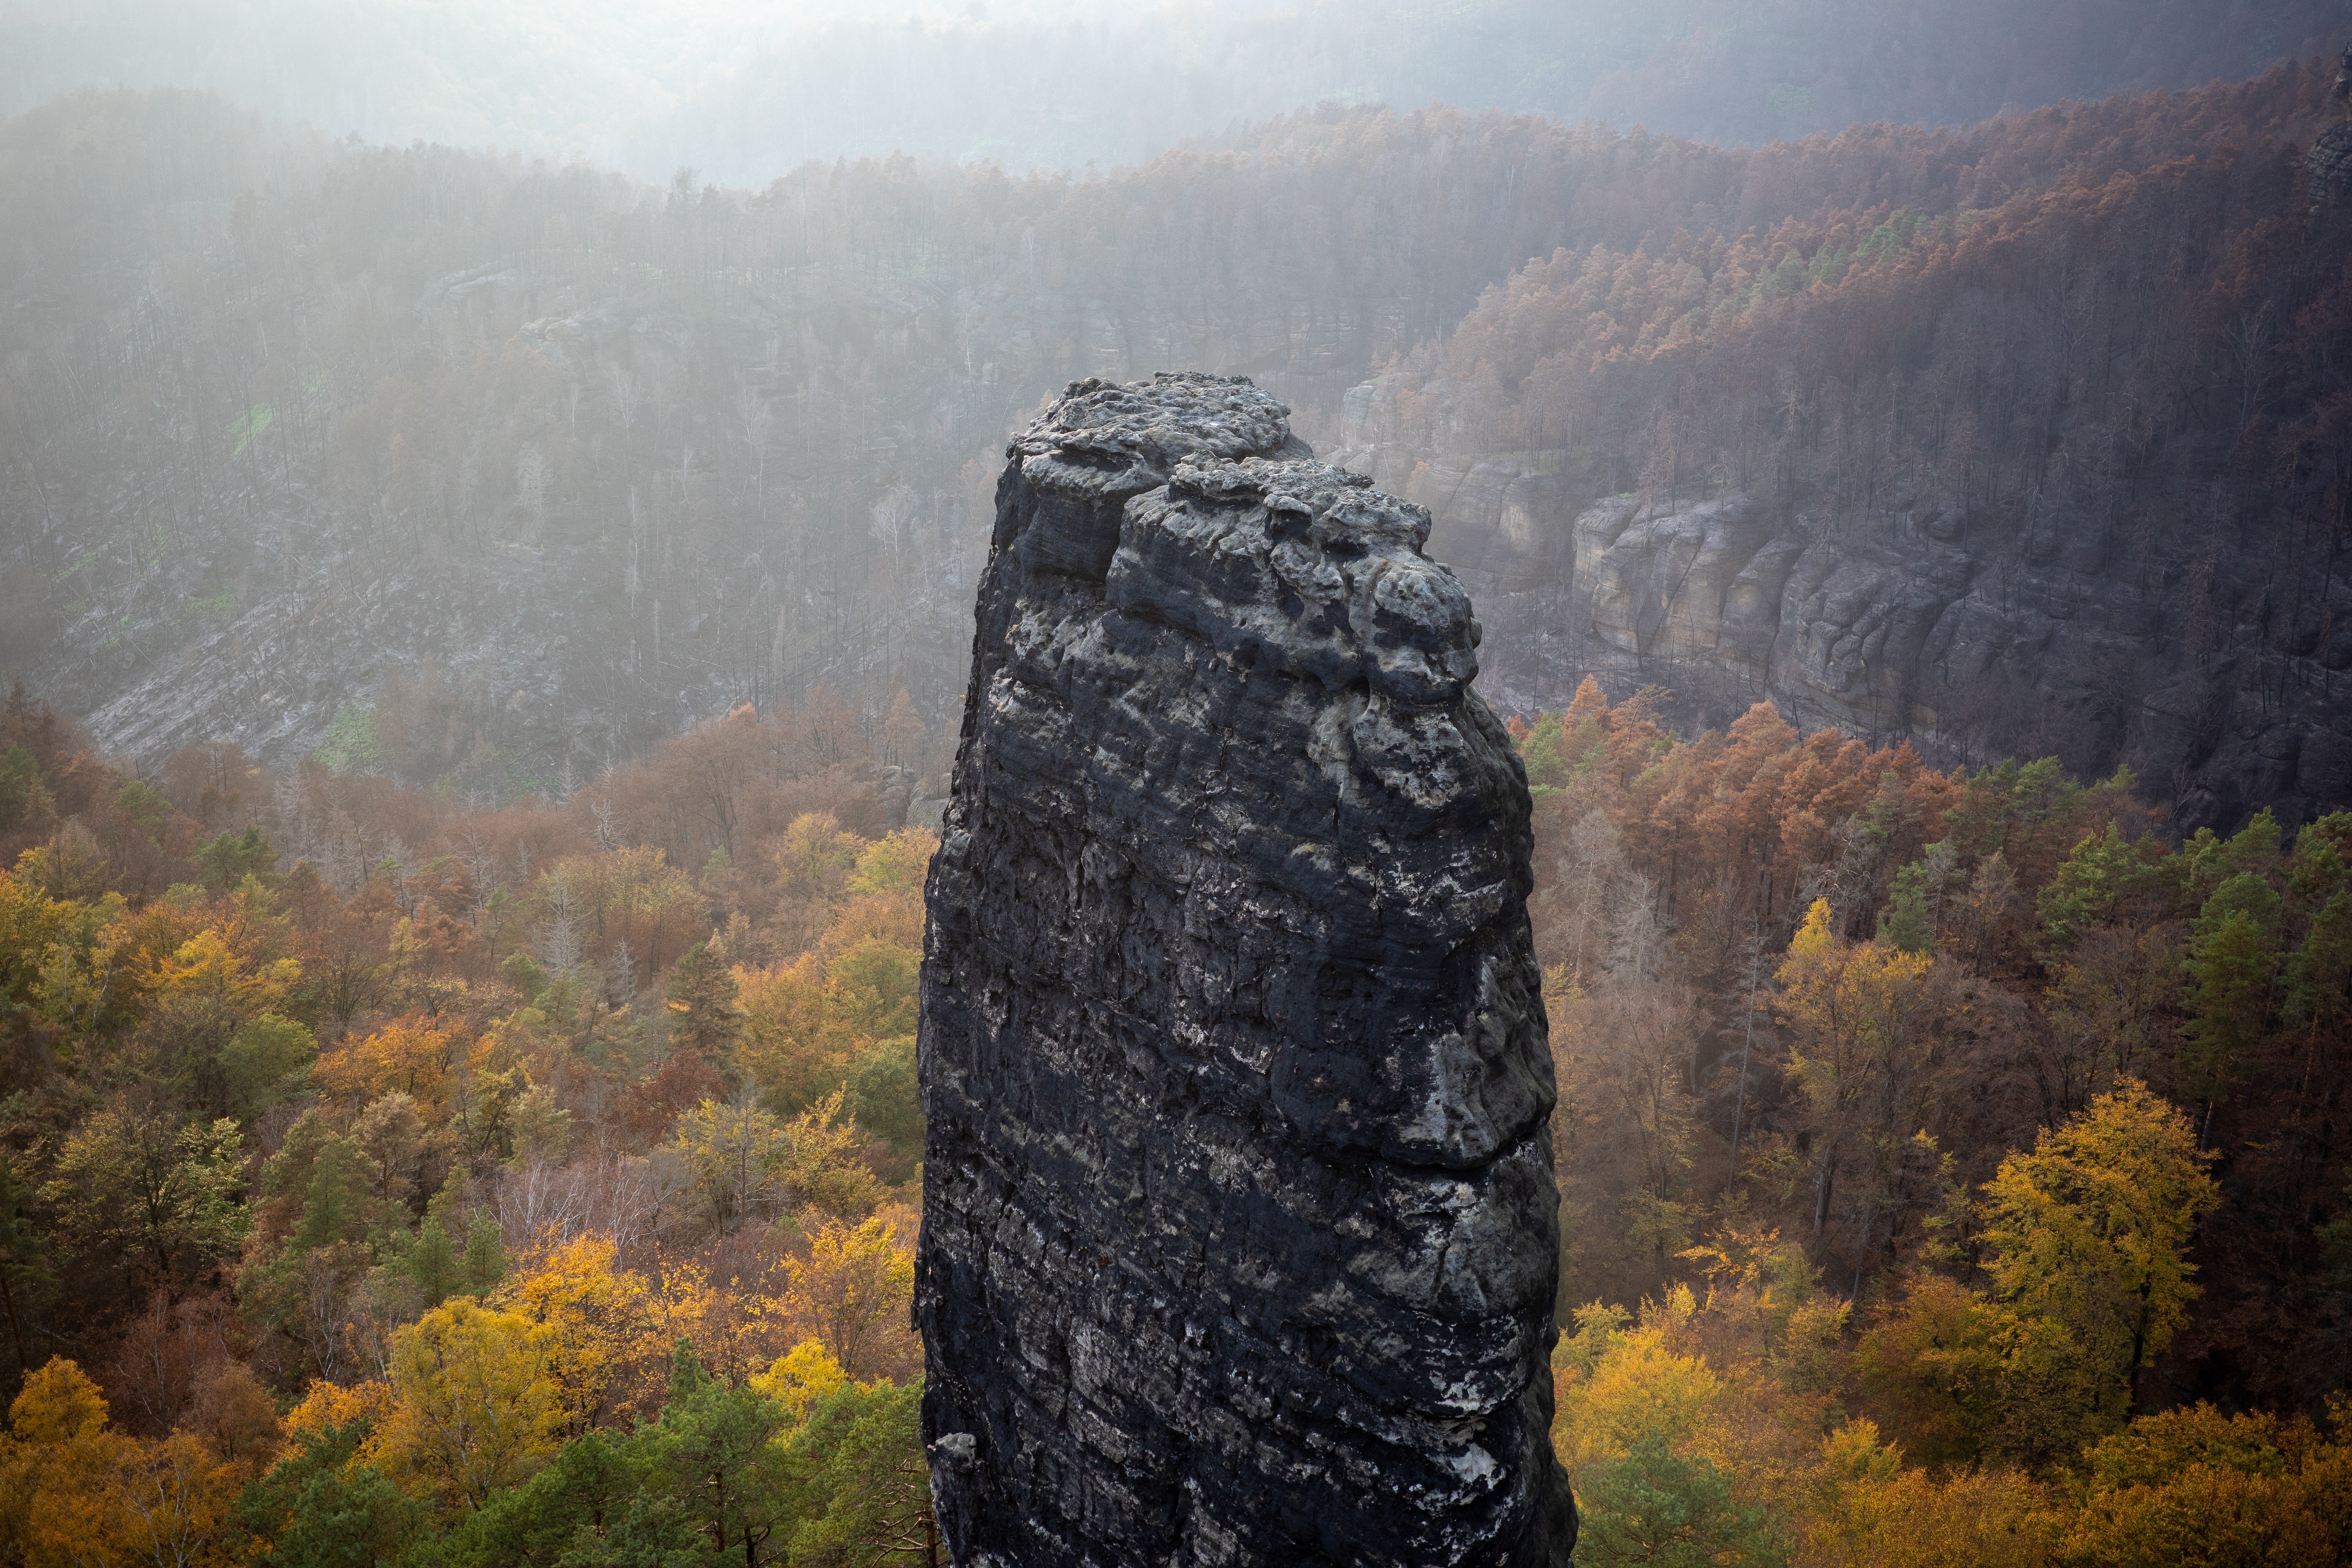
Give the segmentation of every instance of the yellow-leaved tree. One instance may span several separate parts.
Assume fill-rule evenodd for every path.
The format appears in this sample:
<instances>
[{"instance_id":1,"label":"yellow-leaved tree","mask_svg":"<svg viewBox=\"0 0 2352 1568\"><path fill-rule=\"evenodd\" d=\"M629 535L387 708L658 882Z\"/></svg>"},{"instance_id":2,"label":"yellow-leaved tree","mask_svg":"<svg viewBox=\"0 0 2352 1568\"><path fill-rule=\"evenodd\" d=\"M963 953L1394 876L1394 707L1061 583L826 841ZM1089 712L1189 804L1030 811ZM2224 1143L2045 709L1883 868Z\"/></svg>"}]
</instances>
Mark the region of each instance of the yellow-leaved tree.
<instances>
[{"instance_id":1,"label":"yellow-leaved tree","mask_svg":"<svg viewBox=\"0 0 2352 1568\"><path fill-rule=\"evenodd\" d=\"M2131 1415L2138 1372L2168 1342L2198 1292L2188 1251L2195 1222L2219 1201L2187 1116L2135 1080L2126 1079L2058 1129L2042 1132L2034 1150L2011 1152L1981 1195L1983 1289L1921 1269L1905 1277L1900 1293L1878 1305L1853 1363L1874 1415L1893 1426L1917 1460L1942 1467L1989 1458L2040 1466L2072 1463L2085 1445L2121 1428Z\"/></svg>"},{"instance_id":2,"label":"yellow-leaved tree","mask_svg":"<svg viewBox=\"0 0 2352 1568\"><path fill-rule=\"evenodd\" d=\"M1941 1474L1906 1465L1900 1447L1882 1441L1875 1423L1857 1417L1825 1436L1806 1500L1803 1562L1811 1568L1957 1568L1958 1564L2000 1563L2005 1568L2036 1568L2049 1561L2063 1521L2044 1489L2015 1468L1963 1468Z\"/></svg>"},{"instance_id":3,"label":"yellow-leaved tree","mask_svg":"<svg viewBox=\"0 0 2352 1568\"><path fill-rule=\"evenodd\" d=\"M10 1409L10 1435L0 1453L0 1538L16 1541L28 1568L80 1568L81 1563L111 1562L127 1545L128 1522L114 1485L124 1438L108 1429L109 1411L102 1394L73 1362L56 1357L29 1375Z\"/></svg>"},{"instance_id":4,"label":"yellow-leaved tree","mask_svg":"<svg viewBox=\"0 0 2352 1568\"><path fill-rule=\"evenodd\" d=\"M559 1447L568 1415L552 1367L557 1331L518 1312L498 1310L459 1295L398 1332L392 1342L392 1403L367 1451L409 1495L433 1498L446 1508L478 1510L497 1491L518 1484L535 1472Z\"/></svg>"},{"instance_id":5,"label":"yellow-leaved tree","mask_svg":"<svg viewBox=\"0 0 2352 1568\"><path fill-rule=\"evenodd\" d=\"M847 1375L823 1342L814 1339L803 1342L773 1363L767 1371L750 1377L749 1386L784 1407L795 1427L805 1421L814 1405L850 1384Z\"/></svg>"},{"instance_id":6,"label":"yellow-leaved tree","mask_svg":"<svg viewBox=\"0 0 2352 1568\"><path fill-rule=\"evenodd\" d=\"M2197 1218L2218 1205L2219 1193L2188 1117L2137 1080L2126 1079L2062 1127L2042 1133L2033 1151L2011 1152L1984 1190L1982 1247L1994 1296L2020 1314L2063 1327L2096 1371L2102 1413L2119 1420L2136 1402L2138 1371L2169 1342L2199 1290L2188 1252Z\"/></svg>"},{"instance_id":7,"label":"yellow-leaved tree","mask_svg":"<svg viewBox=\"0 0 2352 1568\"><path fill-rule=\"evenodd\" d=\"M1782 1435L1747 1423L1739 1407L1753 1401L1755 1388L1710 1366L1698 1345L1697 1304L1687 1286L1675 1285L1657 1301L1645 1301L1639 1325L1629 1326L1624 1313L1598 1302L1576 1311L1577 1334L1562 1341L1554 1353L1556 1404L1552 1445L1578 1492L1582 1517L1579 1559L1601 1563L1680 1563L1764 1565L1784 1563L1785 1524L1772 1504L1778 1469L1770 1451Z\"/></svg>"},{"instance_id":8,"label":"yellow-leaved tree","mask_svg":"<svg viewBox=\"0 0 2352 1568\"><path fill-rule=\"evenodd\" d=\"M109 1429L109 1408L98 1387L70 1360L54 1358L29 1376L10 1409L10 1434L0 1441L0 1541L15 1542L25 1568L96 1568L100 1565L153 1563L162 1568L225 1568L236 1560L227 1523L237 1492L253 1470L223 1458L194 1433L178 1431L158 1441L144 1441Z\"/></svg>"},{"instance_id":9,"label":"yellow-leaved tree","mask_svg":"<svg viewBox=\"0 0 2352 1568\"><path fill-rule=\"evenodd\" d=\"M443 1117L452 1078L453 1043L448 1031L435 1026L420 1013L395 1018L369 1036L345 1043L321 1055L315 1068L316 1080L329 1097L356 1109L392 1092L404 1093L436 1122Z\"/></svg>"},{"instance_id":10,"label":"yellow-leaved tree","mask_svg":"<svg viewBox=\"0 0 2352 1568\"><path fill-rule=\"evenodd\" d=\"M251 1470L226 1460L194 1433L182 1430L155 1441L128 1441L121 1448L115 1488L133 1561L163 1568L226 1568L238 1559L229 1541L232 1509Z\"/></svg>"},{"instance_id":11,"label":"yellow-leaved tree","mask_svg":"<svg viewBox=\"0 0 2352 1568\"><path fill-rule=\"evenodd\" d=\"M813 951L769 970L741 970L737 976L743 1018L736 1058L743 1071L759 1083L769 1105L790 1113L816 1099L846 1079L852 1042L827 1030L825 966L824 956Z\"/></svg>"},{"instance_id":12,"label":"yellow-leaved tree","mask_svg":"<svg viewBox=\"0 0 2352 1568\"><path fill-rule=\"evenodd\" d=\"M757 1105L704 1100L678 1116L667 1150L679 1159L713 1232L723 1234L737 1230L748 1220L772 1214L782 1197L783 1180L782 1167L790 1140L776 1116Z\"/></svg>"},{"instance_id":13,"label":"yellow-leaved tree","mask_svg":"<svg viewBox=\"0 0 2352 1568\"><path fill-rule=\"evenodd\" d=\"M1932 1005L1927 983L1934 959L1882 942L1848 943L1836 936L1828 900L1815 900L1777 972L1780 1012L1795 1028L1788 1068L1803 1095L1806 1129L1811 1135L1815 1234L1820 1235L1843 1183L1855 1222L1854 1256L1864 1258L1898 1199L1904 1175L1916 1152L1909 1134L1920 1125L1916 1101L1927 1084L1926 1046Z\"/></svg>"},{"instance_id":14,"label":"yellow-leaved tree","mask_svg":"<svg viewBox=\"0 0 2352 1568\"><path fill-rule=\"evenodd\" d=\"M815 1208L833 1217L856 1219L870 1214L883 1195L878 1183L860 1157L866 1139L863 1130L845 1113L845 1089L836 1089L784 1124L785 1140L778 1167L787 1196L795 1206Z\"/></svg>"},{"instance_id":15,"label":"yellow-leaved tree","mask_svg":"<svg viewBox=\"0 0 2352 1568\"><path fill-rule=\"evenodd\" d=\"M786 1262L792 1283L785 1301L793 1321L824 1347L846 1376L866 1379L917 1371L917 1357L908 1322L914 1272L913 1248L900 1240L898 1226L886 1215L876 1215L854 1226L827 1215L817 1221L806 1256Z\"/></svg>"},{"instance_id":16,"label":"yellow-leaved tree","mask_svg":"<svg viewBox=\"0 0 2352 1568\"><path fill-rule=\"evenodd\" d=\"M2227 1415L2206 1404L2144 1417L2084 1452L2084 1496L2067 1526L2063 1559L2070 1568L2147 1563L2199 1563L2296 1565L2342 1563L2352 1545L2352 1445L2341 1440L2352 1425L2352 1401L2338 1394L2329 1400L2329 1415L2337 1441L2324 1441L2306 1416L2285 1420L2260 1412Z\"/></svg>"},{"instance_id":17,"label":"yellow-leaved tree","mask_svg":"<svg viewBox=\"0 0 2352 1568\"><path fill-rule=\"evenodd\" d=\"M280 1457L300 1453L306 1440L354 1423L362 1423L372 1430L381 1426L393 1408L394 1396L390 1385L373 1379L342 1386L320 1378L309 1383L304 1396L285 1417L282 1427L284 1445Z\"/></svg>"},{"instance_id":18,"label":"yellow-leaved tree","mask_svg":"<svg viewBox=\"0 0 2352 1568\"><path fill-rule=\"evenodd\" d=\"M492 1306L518 1313L547 1331L543 1343L549 1371L560 1392L565 1436L572 1437L594 1426L624 1426L636 1411L640 1394L667 1373L668 1348L657 1327L646 1279L619 1265L617 1246L607 1234L587 1234L527 1252L489 1300Z\"/></svg>"}]
</instances>

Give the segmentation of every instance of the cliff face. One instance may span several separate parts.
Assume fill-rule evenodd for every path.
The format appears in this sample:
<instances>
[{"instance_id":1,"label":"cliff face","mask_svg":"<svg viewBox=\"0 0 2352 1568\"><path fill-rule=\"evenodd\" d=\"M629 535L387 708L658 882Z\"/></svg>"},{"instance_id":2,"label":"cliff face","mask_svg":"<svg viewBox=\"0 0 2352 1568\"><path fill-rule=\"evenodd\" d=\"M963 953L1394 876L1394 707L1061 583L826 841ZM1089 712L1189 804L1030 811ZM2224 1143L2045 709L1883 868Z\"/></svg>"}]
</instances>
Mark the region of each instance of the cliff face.
<instances>
[{"instance_id":1,"label":"cliff face","mask_svg":"<svg viewBox=\"0 0 2352 1568\"><path fill-rule=\"evenodd\" d=\"M1460 583L1421 554L1427 516L1308 458L1275 402L1242 381L1167 375L1125 388L1081 381L1011 447L979 608L971 695L929 906L919 1051L929 1130L917 1309L928 1348L925 1423L942 1530L960 1564L1567 1563L1574 1510L1547 1440L1557 1233L1547 1118L1553 1090L1528 922L1528 798L1507 735L1473 691L1477 629Z\"/></svg>"},{"instance_id":2,"label":"cliff face","mask_svg":"<svg viewBox=\"0 0 2352 1568\"><path fill-rule=\"evenodd\" d=\"M2305 161L2310 174L2315 200L2322 205L2342 202L2347 187L2352 187L2352 121L2339 121L2326 128L2315 137Z\"/></svg>"},{"instance_id":3,"label":"cliff face","mask_svg":"<svg viewBox=\"0 0 2352 1568\"><path fill-rule=\"evenodd\" d=\"M1888 182L1774 226L1755 209L1656 228L1650 239L1532 259L1435 343L1345 394L1332 460L1432 509L1431 553L1459 570L1488 628L1482 693L1502 711L1560 707L1587 672L1618 698L1643 685L1673 691L1668 717L1687 734L1769 700L1807 730L1832 724L1878 744L1906 739L1944 766L2054 755L2077 778L2129 767L2143 795L2174 807L2173 829L2234 828L2262 806L2303 821L2352 799L2352 533L2351 309L2343 273L2352 233L2352 140L2338 127L2317 133L2326 79L2306 65L2272 72L2245 90L2273 95L2222 133L2206 112L2236 89L2056 110L1968 132L2005 148L1962 177L1943 153L1874 165ZM1930 195L1918 180L1933 166L1952 172Z\"/></svg>"},{"instance_id":4,"label":"cliff face","mask_svg":"<svg viewBox=\"0 0 2352 1568\"><path fill-rule=\"evenodd\" d=\"M1558 479L1504 461L1430 461L1417 486L1436 517L1429 551L1453 566L1478 600L1487 634L1480 690L1503 711L1561 707L1587 672L1619 698L1645 684L1669 689L1681 724L1719 726L1767 699L1805 730L1836 725L1875 743L1907 737L1933 762L1976 766L2006 756L2056 755L2080 777L2131 767L2150 795L2173 802L2178 826L2233 826L2264 805L2294 821L2337 808L2352 790L2352 583L2325 567L2332 548L2325 538L2235 536L2169 528L2105 531L2064 515L1973 528L1955 512L1896 505L1857 523L1832 526L1801 510L1790 516L1743 494L1646 504L1629 495L1578 510ZM1368 445L1340 448L1336 460L1401 485L1387 454Z\"/></svg>"}]
</instances>

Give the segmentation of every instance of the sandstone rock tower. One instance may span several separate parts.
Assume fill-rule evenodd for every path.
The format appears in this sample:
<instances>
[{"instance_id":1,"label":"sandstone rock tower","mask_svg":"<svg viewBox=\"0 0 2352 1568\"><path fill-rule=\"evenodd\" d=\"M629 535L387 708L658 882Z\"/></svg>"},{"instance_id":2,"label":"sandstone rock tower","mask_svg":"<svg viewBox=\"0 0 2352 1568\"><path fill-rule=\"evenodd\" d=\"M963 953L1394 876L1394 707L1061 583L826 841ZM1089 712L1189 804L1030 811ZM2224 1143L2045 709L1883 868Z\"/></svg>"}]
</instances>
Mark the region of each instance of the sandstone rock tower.
<instances>
[{"instance_id":1,"label":"sandstone rock tower","mask_svg":"<svg viewBox=\"0 0 2352 1568\"><path fill-rule=\"evenodd\" d=\"M930 879L919 1055L929 1128L917 1309L928 1347L925 1427L943 1535L965 1568L1126 1564L1564 1565L1574 1537L1574 1508L1547 1441L1557 1234L1547 1119L1554 1092L1527 915L1529 800L1507 734L1471 690L1477 626L1453 574L1421 555L1428 515L1309 457L1277 404L1244 382L1183 374L1125 387L1079 382L1008 449L944 842Z\"/></svg>"},{"instance_id":2,"label":"sandstone rock tower","mask_svg":"<svg viewBox=\"0 0 2352 1568\"><path fill-rule=\"evenodd\" d=\"M2326 123L2319 132L2306 154L2305 163L2311 176L2315 209L2342 201L2347 188L2352 188L2352 44L2347 44L2339 58L2339 69L2332 85Z\"/></svg>"}]
</instances>

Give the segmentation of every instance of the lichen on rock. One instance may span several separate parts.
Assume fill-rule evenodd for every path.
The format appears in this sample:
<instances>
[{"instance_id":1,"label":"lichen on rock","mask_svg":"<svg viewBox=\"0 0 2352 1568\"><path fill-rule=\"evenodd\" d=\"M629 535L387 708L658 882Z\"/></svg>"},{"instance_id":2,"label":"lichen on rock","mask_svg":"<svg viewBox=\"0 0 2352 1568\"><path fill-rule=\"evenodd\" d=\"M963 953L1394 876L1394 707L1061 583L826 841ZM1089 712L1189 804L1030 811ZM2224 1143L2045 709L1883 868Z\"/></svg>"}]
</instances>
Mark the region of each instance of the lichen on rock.
<instances>
[{"instance_id":1,"label":"lichen on rock","mask_svg":"<svg viewBox=\"0 0 2352 1568\"><path fill-rule=\"evenodd\" d=\"M1548 1441L1558 1223L1548 1127L1553 1084L1524 900L1530 886L1528 791L1506 732L1471 688L1479 630L1459 582L1423 554L1429 515L1310 457L1278 405L1244 381L1170 374L1127 387L1079 382L1008 449L953 791L929 887L919 1051L929 1137L917 1310L927 1345L925 1424L942 1534L959 1564L1565 1564L1574 1510Z\"/></svg>"}]
</instances>

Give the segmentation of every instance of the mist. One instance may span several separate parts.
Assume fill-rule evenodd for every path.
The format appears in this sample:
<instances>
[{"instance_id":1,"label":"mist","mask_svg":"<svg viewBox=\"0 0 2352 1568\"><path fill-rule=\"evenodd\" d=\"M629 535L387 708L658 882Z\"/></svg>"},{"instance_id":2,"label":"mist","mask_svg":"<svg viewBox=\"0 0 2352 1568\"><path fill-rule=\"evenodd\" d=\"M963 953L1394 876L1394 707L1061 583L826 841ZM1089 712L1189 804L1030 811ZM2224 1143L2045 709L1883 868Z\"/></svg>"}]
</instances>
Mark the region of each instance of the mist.
<instances>
[{"instance_id":1,"label":"mist","mask_svg":"<svg viewBox=\"0 0 2352 1568\"><path fill-rule=\"evenodd\" d=\"M1216 0L779 5L740 0L0 0L0 1568L268 1562L279 1568L1170 1563L1731 1562L1764 1568L2352 1560L2352 0Z\"/></svg>"},{"instance_id":2,"label":"mist","mask_svg":"<svg viewBox=\"0 0 2352 1568\"><path fill-rule=\"evenodd\" d=\"M1639 8L1584 0L1439 4L1430 0L1198 0L1136 6L1073 0L950 5L761 5L729 0L342 4L340 0L12 0L0 16L0 113L16 113L79 85L194 88L331 137L399 146L418 141L603 165L664 184L682 167L717 184L758 189L804 161L891 154L1078 174L1320 104L1491 109L1753 143L1874 121L1949 125L2058 99L2186 86L2319 48L2344 11L2341 0L2051 6L1990 0L1897 8L1844 0L1675 0Z\"/></svg>"}]
</instances>

